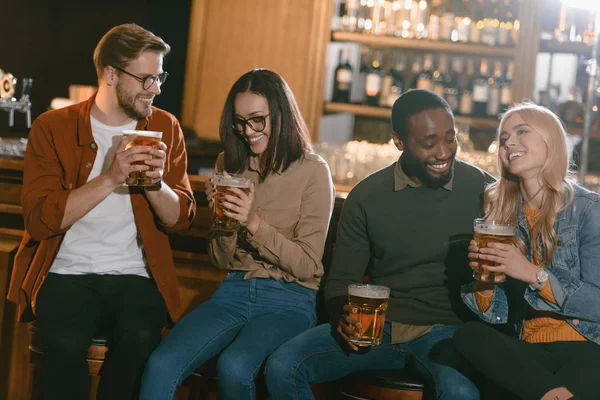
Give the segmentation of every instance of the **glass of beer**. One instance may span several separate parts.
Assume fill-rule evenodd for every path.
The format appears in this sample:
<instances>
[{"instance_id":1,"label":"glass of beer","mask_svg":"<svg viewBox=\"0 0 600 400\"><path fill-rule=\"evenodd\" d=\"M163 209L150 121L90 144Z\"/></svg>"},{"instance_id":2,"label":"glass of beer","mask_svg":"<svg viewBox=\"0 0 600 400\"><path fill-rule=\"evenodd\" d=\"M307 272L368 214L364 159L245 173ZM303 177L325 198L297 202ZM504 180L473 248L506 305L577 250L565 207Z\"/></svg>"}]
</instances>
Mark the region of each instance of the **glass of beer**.
<instances>
[{"instance_id":1,"label":"glass of beer","mask_svg":"<svg viewBox=\"0 0 600 400\"><path fill-rule=\"evenodd\" d=\"M376 346L381 344L383 333L385 320L385 316L389 300L390 288L385 286L366 284L352 284L348 286L349 304L352 308L350 316L362 325L360 328L350 339L352 343L360 347Z\"/></svg>"},{"instance_id":2,"label":"glass of beer","mask_svg":"<svg viewBox=\"0 0 600 400\"><path fill-rule=\"evenodd\" d=\"M476 241L479 248L487 247L487 244L493 242L509 244L513 244L514 237L516 232L516 227L514 224L502 223L496 221L479 218L474 220L474 240ZM486 264L492 266L497 266L498 264L491 261L483 260L478 262L478 266L474 268L473 277L477 280L485 282L494 282L496 276L503 276L505 273L494 273L483 268L481 264ZM487 274L487 277L483 278L483 274Z\"/></svg>"},{"instance_id":3,"label":"glass of beer","mask_svg":"<svg viewBox=\"0 0 600 400\"><path fill-rule=\"evenodd\" d=\"M248 194L250 189L251 180L240 175L233 174L225 175L222 173L215 173L213 180L213 182L216 188L216 195L214 201L214 213L213 228L216 230L234 232L238 230L240 225L238 221L224 215L221 203L223 200L223 196L227 195L238 196L229 189L233 188L237 188Z\"/></svg>"},{"instance_id":4,"label":"glass of beer","mask_svg":"<svg viewBox=\"0 0 600 400\"><path fill-rule=\"evenodd\" d=\"M126 150L134 146L149 146L155 149L159 149L159 143L162 138L162 132L137 130L123 130L123 137L126 138L134 134L138 136L126 145ZM153 178L151 178L146 175L146 171L132 171L126 179L125 183L129 186L147 187L153 185ZM144 160L135 162L132 164L141 165L146 165ZM148 171L152 171L156 168L150 165Z\"/></svg>"}]
</instances>

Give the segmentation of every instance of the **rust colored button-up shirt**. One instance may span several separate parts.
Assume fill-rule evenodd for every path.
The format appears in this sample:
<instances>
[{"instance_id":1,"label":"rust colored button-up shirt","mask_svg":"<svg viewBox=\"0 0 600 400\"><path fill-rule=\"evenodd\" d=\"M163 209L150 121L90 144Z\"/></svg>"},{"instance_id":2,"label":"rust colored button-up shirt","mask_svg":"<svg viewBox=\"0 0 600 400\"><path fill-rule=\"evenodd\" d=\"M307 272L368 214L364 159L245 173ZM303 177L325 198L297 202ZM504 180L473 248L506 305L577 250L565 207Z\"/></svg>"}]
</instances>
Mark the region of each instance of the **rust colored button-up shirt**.
<instances>
[{"instance_id":1,"label":"rust colored button-up shirt","mask_svg":"<svg viewBox=\"0 0 600 400\"><path fill-rule=\"evenodd\" d=\"M64 236L69 227L61 228L68 196L70 192L86 183L96 157L97 146L93 138L90 120L90 111L95 99L95 95L87 101L65 108L44 113L32 125L25 154L24 179L21 197L25 224L25 234L15 258L8 295L8 299L18 304L20 320L26 321L34 318L37 294L50 268ZM164 299L172 320L177 320L181 312L176 275L166 228L159 222L143 192L130 192L131 200L134 214L151 274ZM162 140L167 146L167 158L163 180L180 198L180 219L169 230L184 230L190 226L195 214L195 202L186 171L187 159L183 134L177 118L162 110L154 108L151 116L138 122L137 129L163 132Z\"/></svg>"}]
</instances>

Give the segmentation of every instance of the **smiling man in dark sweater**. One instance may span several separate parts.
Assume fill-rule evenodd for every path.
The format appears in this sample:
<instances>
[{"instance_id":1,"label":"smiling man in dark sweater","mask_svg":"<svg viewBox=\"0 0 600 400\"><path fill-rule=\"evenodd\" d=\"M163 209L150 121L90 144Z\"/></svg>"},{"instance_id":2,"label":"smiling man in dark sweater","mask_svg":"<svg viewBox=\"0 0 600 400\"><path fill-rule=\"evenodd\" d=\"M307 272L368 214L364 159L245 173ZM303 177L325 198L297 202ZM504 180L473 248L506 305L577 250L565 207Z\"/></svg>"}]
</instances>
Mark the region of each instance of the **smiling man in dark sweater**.
<instances>
[{"instance_id":1,"label":"smiling man in dark sweater","mask_svg":"<svg viewBox=\"0 0 600 400\"><path fill-rule=\"evenodd\" d=\"M470 280L471 271L468 265L467 249L472 233L473 220L481 215L484 187L494 179L485 172L469 164L455 159L457 142L454 118L446 101L435 93L424 90L412 90L404 94L395 102L392 112L393 141L402 153L399 161L367 177L352 189L345 202L340 219L333 262L325 283L325 296L330 322L307 331L288 342L269 357L266 369L268 388L273 400L294 399L314 399L309 385L335 380L358 370L402 368L413 358L417 372L428 382L437 399L479 399L478 389L453 366L458 362L450 340L458 324L468 317L458 295L461 282ZM362 282L365 275L369 275L373 283L390 287L391 291L382 345L360 352L347 338L354 332L356 322L349 316L347 285Z\"/></svg>"}]
</instances>

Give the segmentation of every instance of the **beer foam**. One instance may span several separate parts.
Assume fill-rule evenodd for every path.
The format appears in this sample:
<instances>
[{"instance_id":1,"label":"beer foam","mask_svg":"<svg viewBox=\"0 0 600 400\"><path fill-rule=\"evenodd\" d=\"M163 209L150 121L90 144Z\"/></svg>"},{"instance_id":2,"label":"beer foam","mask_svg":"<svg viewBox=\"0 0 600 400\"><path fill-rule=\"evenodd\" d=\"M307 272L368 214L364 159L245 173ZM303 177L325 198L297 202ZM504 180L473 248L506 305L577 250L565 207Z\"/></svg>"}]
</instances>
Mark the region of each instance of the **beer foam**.
<instances>
[{"instance_id":1,"label":"beer foam","mask_svg":"<svg viewBox=\"0 0 600 400\"><path fill-rule=\"evenodd\" d=\"M122 133L124 135L135 135L147 137L162 139L162 132L156 131L135 130L123 130Z\"/></svg>"},{"instance_id":2,"label":"beer foam","mask_svg":"<svg viewBox=\"0 0 600 400\"><path fill-rule=\"evenodd\" d=\"M507 236L513 236L515 233L515 229L513 226L482 223L474 227L474 231L480 234L490 235Z\"/></svg>"},{"instance_id":3,"label":"beer foam","mask_svg":"<svg viewBox=\"0 0 600 400\"><path fill-rule=\"evenodd\" d=\"M246 188L250 187L251 181L247 178L237 175L231 175L227 176L219 175L216 177L215 184L218 186L225 186L239 188Z\"/></svg>"},{"instance_id":4,"label":"beer foam","mask_svg":"<svg viewBox=\"0 0 600 400\"><path fill-rule=\"evenodd\" d=\"M384 299L389 298L390 287L383 286L377 285L364 284L360 285L349 285L348 290L349 295L370 298Z\"/></svg>"}]
</instances>

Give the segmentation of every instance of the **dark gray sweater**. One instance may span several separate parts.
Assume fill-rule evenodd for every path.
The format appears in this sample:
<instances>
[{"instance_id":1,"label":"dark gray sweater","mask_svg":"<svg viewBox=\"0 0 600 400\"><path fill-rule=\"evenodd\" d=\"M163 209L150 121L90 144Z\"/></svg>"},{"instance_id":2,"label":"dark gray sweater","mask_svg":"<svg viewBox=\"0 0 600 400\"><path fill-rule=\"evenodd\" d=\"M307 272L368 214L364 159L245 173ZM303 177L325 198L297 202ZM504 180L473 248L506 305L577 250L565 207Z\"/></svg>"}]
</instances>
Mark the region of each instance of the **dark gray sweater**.
<instances>
[{"instance_id":1,"label":"dark gray sweater","mask_svg":"<svg viewBox=\"0 0 600 400\"><path fill-rule=\"evenodd\" d=\"M467 249L469 241L473 235L473 220L482 215L483 193L486 185L494 179L482 170L467 163L456 160L452 189L407 186L403 189L394 191L394 175L395 163L366 178L353 188L345 201L340 219L333 261L325 283L325 299L332 323L336 323L347 296L347 286L351 283L362 282L364 275L370 275L374 284L388 285L391 289L387 320L416 325L456 324L470 316L460 298L459 291L460 285L472 279L472 273L468 265Z\"/></svg>"}]
</instances>

